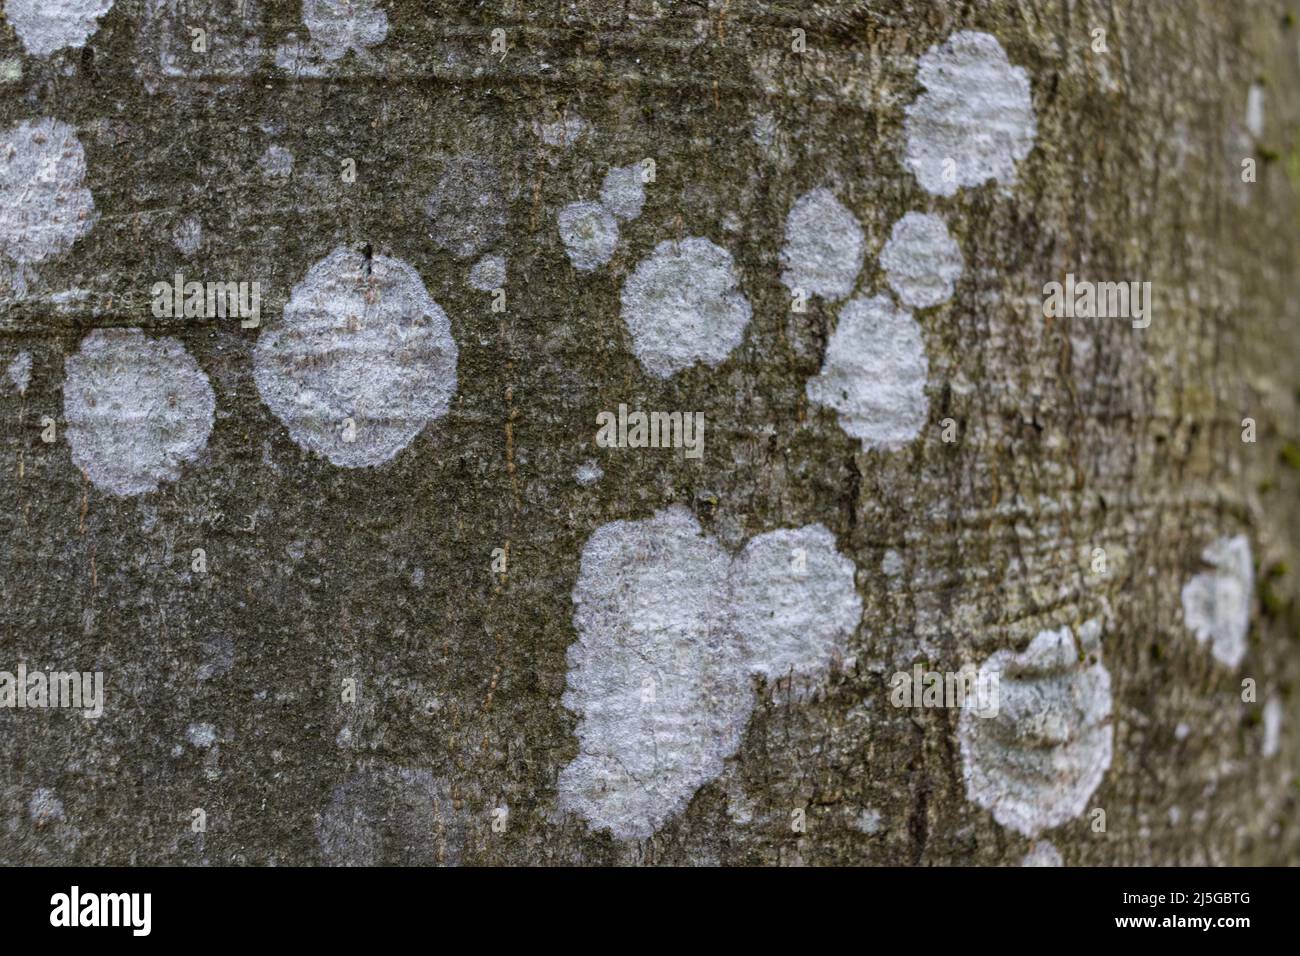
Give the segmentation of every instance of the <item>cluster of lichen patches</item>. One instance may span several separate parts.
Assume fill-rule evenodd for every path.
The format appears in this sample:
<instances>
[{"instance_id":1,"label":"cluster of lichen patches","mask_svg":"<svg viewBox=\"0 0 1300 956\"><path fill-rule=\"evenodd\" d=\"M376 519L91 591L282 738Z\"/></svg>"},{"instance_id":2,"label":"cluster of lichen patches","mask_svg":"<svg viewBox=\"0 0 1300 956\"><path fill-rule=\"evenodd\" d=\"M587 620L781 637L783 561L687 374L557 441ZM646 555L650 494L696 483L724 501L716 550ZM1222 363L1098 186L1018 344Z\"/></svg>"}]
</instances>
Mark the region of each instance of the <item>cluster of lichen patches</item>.
<instances>
[{"instance_id":1,"label":"cluster of lichen patches","mask_svg":"<svg viewBox=\"0 0 1300 956\"><path fill-rule=\"evenodd\" d=\"M294 289L281 317L268 323L255 348L254 377L262 398L300 446L344 467L374 466L391 459L432 421L445 414L455 391L458 352L446 314L430 296L415 269L397 258L373 257L340 246L313 266Z\"/></svg>"},{"instance_id":2,"label":"cluster of lichen patches","mask_svg":"<svg viewBox=\"0 0 1300 956\"><path fill-rule=\"evenodd\" d=\"M170 338L150 340L139 329L93 330L65 362L64 407L72 460L98 489L121 497L153 492L161 482L178 479L181 464L196 459L205 447L214 422L215 395L205 374L180 343Z\"/></svg>"},{"instance_id":3,"label":"cluster of lichen patches","mask_svg":"<svg viewBox=\"0 0 1300 956\"><path fill-rule=\"evenodd\" d=\"M852 212L839 201L828 188L816 188L798 198L788 214L781 257L783 269L781 280L792 292L818 296L829 301L839 301L851 294L863 263L865 242L862 226Z\"/></svg>"},{"instance_id":4,"label":"cluster of lichen patches","mask_svg":"<svg viewBox=\"0 0 1300 956\"><path fill-rule=\"evenodd\" d=\"M906 135L905 162L926 192L950 197L961 187L975 187L991 179L1003 183L1014 181L1016 164L1029 154L1036 135L1036 122L1026 70L1011 65L999 41L989 34L965 31L954 34L944 43L931 48L919 61L918 79L927 91L906 109L905 130Z\"/></svg>"},{"instance_id":5,"label":"cluster of lichen patches","mask_svg":"<svg viewBox=\"0 0 1300 956\"><path fill-rule=\"evenodd\" d=\"M504 236L508 220L509 197L498 168L490 159L473 155L455 155L441 158L439 174L424 209L431 237L437 245L459 259L468 259L497 242Z\"/></svg>"},{"instance_id":6,"label":"cluster of lichen patches","mask_svg":"<svg viewBox=\"0 0 1300 956\"><path fill-rule=\"evenodd\" d=\"M592 271L608 263L617 247L620 221L632 221L640 215L645 198L642 170L637 164L610 169L603 180L600 201L583 200L569 203L560 210L557 219L560 236L571 263L578 271Z\"/></svg>"},{"instance_id":7,"label":"cluster of lichen patches","mask_svg":"<svg viewBox=\"0 0 1300 956\"><path fill-rule=\"evenodd\" d=\"M912 308L926 308L938 305L951 298L956 282L963 272L964 262L959 246L949 233L943 219L931 214L909 212L894 224L891 235L880 256L880 263L886 273L888 283L903 304Z\"/></svg>"},{"instance_id":8,"label":"cluster of lichen patches","mask_svg":"<svg viewBox=\"0 0 1300 956\"><path fill-rule=\"evenodd\" d=\"M621 315L632 337L632 348L644 370L655 377L666 378L698 362L713 368L722 363L741 341L752 314L752 307L742 291L731 253L705 238L690 237L681 241L661 241L626 279L621 294Z\"/></svg>"},{"instance_id":9,"label":"cluster of lichen patches","mask_svg":"<svg viewBox=\"0 0 1300 956\"><path fill-rule=\"evenodd\" d=\"M376 0L302 0L302 19L310 35L310 40L300 42L292 32L275 52L276 66L298 75L328 75L350 50L360 58L366 58L368 49L383 42L388 32L388 15L377 5Z\"/></svg>"},{"instance_id":10,"label":"cluster of lichen patches","mask_svg":"<svg viewBox=\"0 0 1300 956\"><path fill-rule=\"evenodd\" d=\"M62 48L82 48L88 39L99 27L98 20L112 8L114 0L4 0L4 18L12 25L27 54L46 58Z\"/></svg>"},{"instance_id":11,"label":"cluster of lichen patches","mask_svg":"<svg viewBox=\"0 0 1300 956\"><path fill-rule=\"evenodd\" d=\"M843 431L860 440L865 448L896 449L915 438L928 418L927 380L928 364L919 326L910 312L898 308L884 295L851 300L841 309L835 329L829 341L822 371L806 384L808 399L836 411Z\"/></svg>"},{"instance_id":12,"label":"cluster of lichen patches","mask_svg":"<svg viewBox=\"0 0 1300 956\"><path fill-rule=\"evenodd\" d=\"M819 526L758 536L735 561L683 508L671 507L641 521L617 521L602 526L587 540L573 594L578 641L570 647L565 706L578 715L579 755L559 773L558 807L581 814L594 829L607 829L618 839L646 838L684 809L700 786L717 778L737 749L755 702L753 676L794 677L810 682L824 675L860 620L861 606L853 586L854 566L835 551L833 535Z\"/></svg>"},{"instance_id":13,"label":"cluster of lichen patches","mask_svg":"<svg viewBox=\"0 0 1300 956\"><path fill-rule=\"evenodd\" d=\"M429 771L389 765L379 765L362 769L332 790L328 804L318 818L314 830L326 865L349 866L404 865L410 866L459 865L465 844L465 821L462 812L455 808L447 783Z\"/></svg>"},{"instance_id":14,"label":"cluster of lichen patches","mask_svg":"<svg viewBox=\"0 0 1300 956\"><path fill-rule=\"evenodd\" d=\"M959 717L958 732L968 799L991 812L997 823L1031 837L1080 815L1111 764L1113 740L1111 678L1100 659L1100 622L1092 620L1079 627L1077 645L1069 627L1039 633L1022 654L1007 650L996 652L981 665L978 676L981 687L998 686L998 705L991 717L985 701L967 701Z\"/></svg>"},{"instance_id":15,"label":"cluster of lichen patches","mask_svg":"<svg viewBox=\"0 0 1300 956\"><path fill-rule=\"evenodd\" d=\"M86 168L83 149L72 127L60 121L47 118L33 121L24 121L7 130L0 139L0 252L20 266L35 263L65 252L92 228L95 218L93 196L83 184Z\"/></svg>"},{"instance_id":16,"label":"cluster of lichen patches","mask_svg":"<svg viewBox=\"0 0 1300 956\"><path fill-rule=\"evenodd\" d=\"M1198 573L1186 583L1181 593L1185 624L1193 633L1199 643L1209 642L1211 653L1219 662L1231 668L1237 667L1246 654L1246 640L1249 628L1254 585L1253 560L1249 540L1243 535L1219 539L1205 549L1202 557L1214 570Z\"/></svg>"}]
</instances>

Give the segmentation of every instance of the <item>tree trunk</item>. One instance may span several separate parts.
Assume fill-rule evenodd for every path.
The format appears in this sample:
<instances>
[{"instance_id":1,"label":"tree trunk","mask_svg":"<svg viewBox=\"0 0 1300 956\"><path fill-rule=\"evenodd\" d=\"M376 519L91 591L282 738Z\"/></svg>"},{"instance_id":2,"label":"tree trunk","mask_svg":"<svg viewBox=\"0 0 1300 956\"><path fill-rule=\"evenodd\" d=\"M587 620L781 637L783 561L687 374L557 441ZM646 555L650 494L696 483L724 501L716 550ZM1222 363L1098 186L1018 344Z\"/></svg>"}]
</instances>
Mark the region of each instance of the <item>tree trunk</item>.
<instances>
[{"instance_id":1,"label":"tree trunk","mask_svg":"<svg viewBox=\"0 0 1300 956\"><path fill-rule=\"evenodd\" d=\"M406 0L120 2L82 27L31 23L10 0L0 46L2 352L0 670L14 676L102 673L103 716L50 707L0 707L0 863L1280 864L1297 862L1298 406L1299 27L1287 2L704 3L430 4ZM597 432L620 408L704 416L701 449L605 446ZM258 316L169 315L177 272L188 282L258 282ZM997 681L995 715L951 699L897 698L913 677L963 672ZM1082 282L1138 282L1123 316L1082 316Z\"/></svg>"}]
</instances>

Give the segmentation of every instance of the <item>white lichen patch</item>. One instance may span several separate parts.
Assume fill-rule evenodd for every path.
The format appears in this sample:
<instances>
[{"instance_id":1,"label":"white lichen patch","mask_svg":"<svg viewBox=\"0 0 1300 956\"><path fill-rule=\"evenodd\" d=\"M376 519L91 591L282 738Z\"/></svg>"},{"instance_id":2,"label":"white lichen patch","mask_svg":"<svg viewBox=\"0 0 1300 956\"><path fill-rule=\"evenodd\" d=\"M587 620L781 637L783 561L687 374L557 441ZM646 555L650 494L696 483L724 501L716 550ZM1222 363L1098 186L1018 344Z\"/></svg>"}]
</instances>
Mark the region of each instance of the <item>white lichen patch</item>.
<instances>
[{"instance_id":1,"label":"white lichen patch","mask_svg":"<svg viewBox=\"0 0 1300 956\"><path fill-rule=\"evenodd\" d=\"M838 301L851 295L863 262L865 243L863 229L854 214L827 188L815 188L797 199L787 218L784 243L781 254L783 270L781 282L792 291L799 290L809 296L819 296L829 301Z\"/></svg>"},{"instance_id":2,"label":"white lichen patch","mask_svg":"<svg viewBox=\"0 0 1300 956\"><path fill-rule=\"evenodd\" d=\"M175 248L186 256L191 256L198 250L202 243L203 233L201 222L195 217L191 216L178 223L172 234L172 241Z\"/></svg>"},{"instance_id":3,"label":"white lichen patch","mask_svg":"<svg viewBox=\"0 0 1300 956\"><path fill-rule=\"evenodd\" d=\"M589 460L580 464L575 468L574 477L578 484L585 487L595 484L604 474L598 463L593 460Z\"/></svg>"},{"instance_id":4,"label":"white lichen patch","mask_svg":"<svg viewBox=\"0 0 1300 956\"><path fill-rule=\"evenodd\" d=\"M1016 164L1030 153L1036 134L1036 122L1026 70L1011 65L998 39L986 33L964 31L953 34L945 43L932 47L919 61L918 80L927 90L906 110L905 129L906 136L905 161L922 187L932 194L951 196L961 187L975 187L991 179L1003 183L1014 181Z\"/></svg>"},{"instance_id":5,"label":"white lichen patch","mask_svg":"<svg viewBox=\"0 0 1300 956\"><path fill-rule=\"evenodd\" d=\"M38 828L42 828L56 822L62 822L65 818L64 804L53 789L41 787L34 790L28 802L28 813L33 824Z\"/></svg>"},{"instance_id":6,"label":"white lichen patch","mask_svg":"<svg viewBox=\"0 0 1300 956\"><path fill-rule=\"evenodd\" d=\"M894 224L891 235L880 257L880 262L886 273L889 284L904 305L914 308L926 308L940 304L951 298L957 280L963 272L964 261L957 243L950 235L943 219L931 214L909 212Z\"/></svg>"},{"instance_id":7,"label":"white lichen patch","mask_svg":"<svg viewBox=\"0 0 1300 956\"><path fill-rule=\"evenodd\" d=\"M705 238L692 237L680 241L661 241L649 257L641 261L625 281L621 295L621 315L631 334L633 350L645 371L663 379L698 362L713 368L722 363L742 339L753 310L741 289L731 254Z\"/></svg>"},{"instance_id":8,"label":"white lichen patch","mask_svg":"<svg viewBox=\"0 0 1300 956\"><path fill-rule=\"evenodd\" d=\"M369 257L341 246L313 266L293 291L280 319L267 323L254 352L254 377L261 396L300 446L344 467L375 466L391 459L433 420L445 415L456 388L457 349L447 316L429 294L415 269L401 260L378 255Z\"/></svg>"},{"instance_id":9,"label":"white lichen patch","mask_svg":"<svg viewBox=\"0 0 1300 956\"><path fill-rule=\"evenodd\" d=\"M99 26L98 20L112 8L114 0L4 0L4 17L13 27L24 48L30 55L46 57L63 48L81 48Z\"/></svg>"},{"instance_id":10,"label":"white lichen patch","mask_svg":"<svg viewBox=\"0 0 1300 956\"><path fill-rule=\"evenodd\" d=\"M326 72L350 50L361 56L370 48L383 42L388 32L387 13L377 5L376 0L302 0L302 19L310 34L310 43L300 45L292 35L277 49L276 62L281 68L308 74L317 73L324 67Z\"/></svg>"},{"instance_id":11,"label":"white lichen patch","mask_svg":"<svg viewBox=\"0 0 1300 956\"><path fill-rule=\"evenodd\" d=\"M193 746L200 749L208 749L216 742L217 736L216 728L211 723L203 722L190 724L186 731L186 739Z\"/></svg>"},{"instance_id":12,"label":"white lichen patch","mask_svg":"<svg viewBox=\"0 0 1300 956\"><path fill-rule=\"evenodd\" d=\"M618 224L612 213L601 203L588 201L569 203L558 214L559 233L573 267L581 271L591 271L607 263L613 255L619 236Z\"/></svg>"},{"instance_id":13,"label":"white lichen patch","mask_svg":"<svg viewBox=\"0 0 1300 956\"><path fill-rule=\"evenodd\" d=\"M1061 855L1055 846L1047 841L1036 841L1023 859L1021 867L1060 867L1064 865Z\"/></svg>"},{"instance_id":14,"label":"white lichen patch","mask_svg":"<svg viewBox=\"0 0 1300 956\"><path fill-rule=\"evenodd\" d=\"M744 669L741 645L728 625L725 597L730 557L717 543L704 536L692 514L673 507L642 521L616 521L602 526L587 540L572 597L578 639L568 650L568 686L562 702L578 716L579 756L561 771L558 782L560 808L577 812L598 829L608 829L618 839L645 838L684 808L698 787L721 774L725 759L735 751L750 711L752 691L739 677Z\"/></svg>"},{"instance_id":15,"label":"white lichen patch","mask_svg":"<svg viewBox=\"0 0 1300 956\"><path fill-rule=\"evenodd\" d=\"M82 185L87 170L83 150L72 126L47 118L34 121L24 121L7 130L0 139L0 252L18 264L35 263L66 251L94 225L95 215L92 194Z\"/></svg>"},{"instance_id":16,"label":"white lichen patch","mask_svg":"<svg viewBox=\"0 0 1300 956\"><path fill-rule=\"evenodd\" d=\"M859 623L863 606L854 586L854 563L837 552L833 534L820 524L796 529L777 530L753 538L738 557L733 568L731 604L736 628L744 641L749 671L772 681L789 676L802 680L819 677L829 670L833 659L844 655L847 642Z\"/></svg>"},{"instance_id":17,"label":"white lichen patch","mask_svg":"<svg viewBox=\"0 0 1300 956\"><path fill-rule=\"evenodd\" d=\"M600 197L601 202L619 221L631 221L639 217L645 200L645 193L641 167L635 163L627 166L610 168L603 181Z\"/></svg>"},{"instance_id":18,"label":"white lichen patch","mask_svg":"<svg viewBox=\"0 0 1300 956\"><path fill-rule=\"evenodd\" d=\"M908 311L897 309L887 297L878 296L868 299L852 299L841 310L836 328L830 338L822 371L806 385L809 400L837 411L840 425L849 436L860 439L864 448L896 449L915 438L928 418L928 400L925 393L928 365L919 325Z\"/></svg>"},{"instance_id":19,"label":"white lichen patch","mask_svg":"<svg viewBox=\"0 0 1300 956\"><path fill-rule=\"evenodd\" d=\"M1281 700L1275 695L1270 697L1263 707L1263 739L1261 751L1263 758L1269 758L1276 756L1280 752L1281 730L1283 711Z\"/></svg>"},{"instance_id":20,"label":"white lichen patch","mask_svg":"<svg viewBox=\"0 0 1300 956\"><path fill-rule=\"evenodd\" d=\"M968 799L991 812L997 823L1031 837L1081 815L1111 763L1113 738L1111 679L1101 660L1099 623L1092 620L1080 628L1078 644L1068 627L1039 633L1022 654L1007 650L994 653L981 665L977 679L983 687L996 682L998 705L993 716L980 716L981 707L974 697L968 698L959 718L958 732Z\"/></svg>"},{"instance_id":21,"label":"white lichen patch","mask_svg":"<svg viewBox=\"0 0 1300 956\"><path fill-rule=\"evenodd\" d=\"M291 151L279 145L270 145L258 160L258 166L263 178L272 181L279 181L287 179L291 176L295 163L295 157Z\"/></svg>"},{"instance_id":22,"label":"white lichen patch","mask_svg":"<svg viewBox=\"0 0 1300 956\"><path fill-rule=\"evenodd\" d=\"M571 114L549 123L533 122L533 131L547 147L568 148L574 145L589 129L587 122L578 114Z\"/></svg>"},{"instance_id":23,"label":"white lichen patch","mask_svg":"<svg viewBox=\"0 0 1300 956\"><path fill-rule=\"evenodd\" d=\"M810 681L823 676L857 624L862 606L853 590L853 565L835 552L833 537L819 525L761 536L735 561L682 507L672 507L641 521L614 521L599 528L587 541L573 593L576 641L570 648L565 706L578 715L579 755L559 773L558 806L582 815L594 830L608 829L617 840L646 838L684 809L700 786L718 778L739 744L755 702L754 675L777 677L793 674ZM804 627L802 654L795 646L795 630Z\"/></svg>"},{"instance_id":24,"label":"white lichen patch","mask_svg":"<svg viewBox=\"0 0 1300 956\"><path fill-rule=\"evenodd\" d=\"M102 329L91 332L65 363L64 408L72 460L99 490L122 497L153 492L161 482L177 480L183 463L195 460L204 449L214 423L215 395L207 377L183 346L173 338L149 339L139 329Z\"/></svg>"},{"instance_id":25,"label":"white lichen patch","mask_svg":"<svg viewBox=\"0 0 1300 956\"><path fill-rule=\"evenodd\" d=\"M316 835L325 863L332 866L371 866L384 865L429 866L459 864L464 848L467 827L463 812L455 808L447 782L426 770L384 765L361 770L332 790L328 804L317 820Z\"/></svg>"},{"instance_id":26,"label":"white lichen patch","mask_svg":"<svg viewBox=\"0 0 1300 956\"><path fill-rule=\"evenodd\" d=\"M508 218L508 197L497 166L490 160L472 155L458 155L446 158L441 163L441 172L424 206L431 237L439 246L458 258L466 260L503 238Z\"/></svg>"},{"instance_id":27,"label":"white lichen patch","mask_svg":"<svg viewBox=\"0 0 1300 956\"><path fill-rule=\"evenodd\" d=\"M17 353L7 366L7 374L10 381L20 394L25 394L30 383L32 366L32 359L30 353L24 350Z\"/></svg>"},{"instance_id":28,"label":"white lichen patch","mask_svg":"<svg viewBox=\"0 0 1300 956\"><path fill-rule=\"evenodd\" d=\"M1201 557L1214 569L1195 575L1183 588L1181 594L1185 625L1192 631L1199 643L1209 642L1212 655L1222 664L1235 669L1246 654L1246 640L1249 628L1254 585L1253 561L1249 541L1243 534L1229 538L1221 538L1206 548Z\"/></svg>"},{"instance_id":29,"label":"white lichen patch","mask_svg":"<svg viewBox=\"0 0 1300 956\"><path fill-rule=\"evenodd\" d=\"M1264 117L1265 95L1263 87L1257 84L1253 84L1248 91L1245 119L1245 124L1248 131L1254 139L1260 139L1264 132Z\"/></svg>"},{"instance_id":30,"label":"white lichen patch","mask_svg":"<svg viewBox=\"0 0 1300 956\"><path fill-rule=\"evenodd\" d=\"M504 287L506 280L507 273L505 260L502 256L493 254L482 257L471 268L468 277L469 284L477 290L488 292Z\"/></svg>"}]
</instances>

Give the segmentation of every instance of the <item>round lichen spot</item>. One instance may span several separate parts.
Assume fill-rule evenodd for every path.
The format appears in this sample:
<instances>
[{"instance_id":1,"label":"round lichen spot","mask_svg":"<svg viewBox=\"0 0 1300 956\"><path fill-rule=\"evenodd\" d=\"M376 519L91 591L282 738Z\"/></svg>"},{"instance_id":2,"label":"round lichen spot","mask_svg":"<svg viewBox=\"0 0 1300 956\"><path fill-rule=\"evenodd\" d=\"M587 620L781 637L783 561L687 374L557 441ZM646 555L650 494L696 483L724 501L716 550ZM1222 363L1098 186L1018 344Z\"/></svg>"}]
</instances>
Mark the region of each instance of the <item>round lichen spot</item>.
<instances>
[{"instance_id":1,"label":"round lichen spot","mask_svg":"<svg viewBox=\"0 0 1300 956\"><path fill-rule=\"evenodd\" d=\"M865 243L862 227L852 212L839 201L829 189L817 188L803 195L794 203L787 218L784 244L781 255L783 270L781 281L791 290L821 297L829 301L838 301L848 296L852 291L863 262Z\"/></svg>"},{"instance_id":2,"label":"round lichen spot","mask_svg":"<svg viewBox=\"0 0 1300 956\"><path fill-rule=\"evenodd\" d=\"M633 350L644 369L655 377L664 378L700 362L713 368L722 363L742 339L753 310L740 288L732 257L727 251L705 238L691 237L680 241L662 241L625 281L621 296L621 314L632 336Z\"/></svg>"},{"instance_id":3,"label":"round lichen spot","mask_svg":"<svg viewBox=\"0 0 1300 956\"><path fill-rule=\"evenodd\" d=\"M853 299L842 308L835 331L829 341L822 372L807 384L807 395L812 401L835 410L845 432L860 440L865 448L896 449L916 438L928 418L928 402L925 391L928 364L919 327L910 313L897 308L884 295L866 299Z\"/></svg>"},{"instance_id":4,"label":"round lichen spot","mask_svg":"<svg viewBox=\"0 0 1300 956\"><path fill-rule=\"evenodd\" d=\"M963 270L963 259L956 241L951 237L943 220L931 214L909 212L894 224L890 238L881 254L880 261L886 272L889 284L904 304L914 308L925 308L937 305L951 298L955 284Z\"/></svg>"},{"instance_id":5,"label":"round lichen spot","mask_svg":"<svg viewBox=\"0 0 1300 956\"><path fill-rule=\"evenodd\" d=\"M300 446L344 467L374 466L390 460L431 422L445 414L456 388L457 349L446 314L430 296L415 269L399 259L361 254L341 246L313 266L294 289L281 317L267 324L254 351L254 377L261 396Z\"/></svg>"},{"instance_id":6,"label":"round lichen spot","mask_svg":"<svg viewBox=\"0 0 1300 956\"><path fill-rule=\"evenodd\" d=\"M68 250L80 238L89 232L95 220L94 204L90 191L83 186L86 168L83 150L72 126L49 118L32 121L24 121L6 131L0 139L0 251L17 264L35 263Z\"/></svg>"},{"instance_id":7,"label":"round lichen spot","mask_svg":"<svg viewBox=\"0 0 1300 956\"><path fill-rule=\"evenodd\" d=\"M139 329L109 329L92 331L65 363L64 408L72 460L98 489L117 496L130 496L155 491L161 482L177 480L182 464L196 459L205 447L214 422L215 395L205 374L181 344L172 338L148 339Z\"/></svg>"},{"instance_id":8,"label":"round lichen spot","mask_svg":"<svg viewBox=\"0 0 1300 956\"><path fill-rule=\"evenodd\" d=\"M1014 179L1016 164L1030 153L1036 134L1036 122L1026 70L1011 65L998 39L986 33L964 31L952 35L945 43L932 47L919 61L918 79L927 91L907 108L905 161L924 189L933 194L951 196L961 187L975 187L989 180L1009 182Z\"/></svg>"}]
</instances>

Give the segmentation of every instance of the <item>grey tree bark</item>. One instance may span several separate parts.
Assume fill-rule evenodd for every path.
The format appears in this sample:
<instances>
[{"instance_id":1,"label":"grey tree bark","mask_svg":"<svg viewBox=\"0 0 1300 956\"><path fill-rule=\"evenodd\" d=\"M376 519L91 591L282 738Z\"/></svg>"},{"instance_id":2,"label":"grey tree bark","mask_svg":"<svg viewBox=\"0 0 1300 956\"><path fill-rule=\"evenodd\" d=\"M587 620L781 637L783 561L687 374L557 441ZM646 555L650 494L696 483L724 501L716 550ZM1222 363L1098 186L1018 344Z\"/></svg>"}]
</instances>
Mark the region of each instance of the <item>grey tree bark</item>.
<instances>
[{"instance_id":1,"label":"grey tree bark","mask_svg":"<svg viewBox=\"0 0 1300 956\"><path fill-rule=\"evenodd\" d=\"M1 410L0 670L103 672L104 716L0 707L0 863L1011 864L1058 855L1067 865L1295 863L1300 857L1296 812L1299 522L1297 214L1300 210L1300 34L1293 2L994 0L984 3L605 2L581 4L118 0L81 44L33 54L20 35L10 0L0 38L0 128L50 118L75 132L94 209L68 246L23 262L52 219L4 214ZM851 565L861 614L830 667L810 683L748 672L735 749L651 833L622 838L566 807L559 778L578 757L582 716L571 703L574 596L585 545L608 522L645 519L676 504L729 556L763 533L822 524ZM446 314L458 354L449 406L379 464L349 468L294 438L255 380L258 342L281 326L294 287L340 245L366 261L401 260ZM947 673L1065 627L1078 639L1089 620L1100 623L1111 754L1070 818L1024 833L973 798L957 709L891 706L891 676L916 664ZM845 305L812 296L801 313L781 280L788 215L799 197L826 187L860 222L866 252L851 297L896 296L880 258L895 223L911 211L941 218L964 262L951 299L913 312L927 359L923 424L899 448L868 448L810 396ZM95 330L124 328L181 344L213 390L212 432L150 491L113 494L69 442L69 364ZM908 109L925 93L917 62L962 30L992 35L1028 80L1036 134L1012 174L938 195L906 165ZM628 279L661 241L703 236L727 251L752 317L726 358L657 376L639 360L621 300ZM560 210L599 197L608 170L649 160L654 170L639 216L621 219L609 261L580 270L561 239ZM703 412L705 453L596 446L596 415L619 407ZM156 317L151 286L180 272L188 279L259 282L263 321ZM1044 286L1066 277L1151 282L1152 321L1044 317ZM1205 550L1242 535L1249 547L1248 641L1232 664L1213 653L1227 600ZM1010 747L1054 755L1052 729L1024 729L1057 699L1026 693ZM87 391L121 402L96 418L125 429L147 377ZM470 271L488 254L505 260L505 282L470 284ZM1187 604L1208 593L1213 636L1199 641ZM189 419L153 409L174 430L150 440L183 442ZM387 365L365 352L361 377Z\"/></svg>"}]
</instances>

